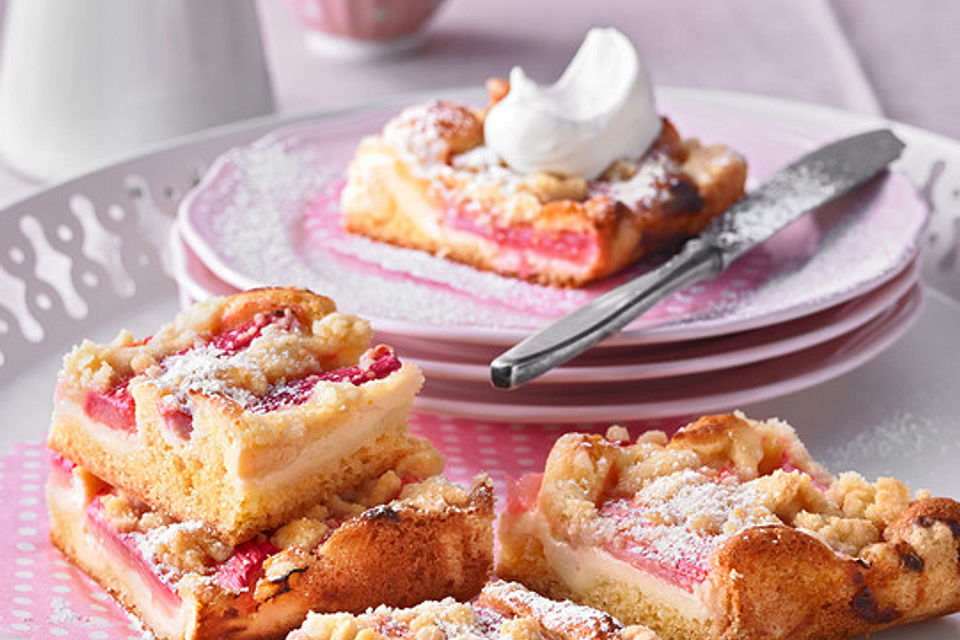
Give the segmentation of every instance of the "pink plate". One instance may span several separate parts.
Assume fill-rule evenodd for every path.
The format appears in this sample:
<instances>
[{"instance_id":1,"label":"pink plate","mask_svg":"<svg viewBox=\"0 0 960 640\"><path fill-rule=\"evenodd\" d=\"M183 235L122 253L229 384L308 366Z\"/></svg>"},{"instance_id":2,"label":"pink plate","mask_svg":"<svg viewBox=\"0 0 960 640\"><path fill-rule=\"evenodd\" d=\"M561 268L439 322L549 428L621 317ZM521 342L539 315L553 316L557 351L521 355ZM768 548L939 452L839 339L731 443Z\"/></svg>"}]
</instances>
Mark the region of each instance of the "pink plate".
<instances>
[{"instance_id":1,"label":"pink plate","mask_svg":"<svg viewBox=\"0 0 960 640\"><path fill-rule=\"evenodd\" d=\"M896 303L917 281L917 263L912 263L904 271L886 284L864 295L816 314L770 327L696 341L593 351L534 380L531 384L621 382L681 376L730 368L779 357L818 345L859 328ZM397 340L377 333L377 341L392 345L406 359L417 363L429 379L446 379L488 385L490 375L489 362L498 352L479 353L475 350L452 347L447 343ZM478 359L470 359L468 355L480 355Z\"/></svg>"},{"instance_id":2,"label":"pink plate","mask_svg":"<svg viewBox=\"0 0 960 640\"><path fill-rule=\"evenodd\" d=\"M276 284L300 284L334 297L342 309L368 316L380 330L406 335L491 344L510 344L650 266L645 264L584 290L554 289L482 272L419 252L397 248L343 232L339 227L338 199L345 168L360 137L376 131L399 107L392 106L353 111L290 127L223 155L180 207L181 230L192 251L218 279L237 289ZM693 339L765 326L813 313L865 293L898 272L913 256L928 212L909 180L895 173L841 203L801 219L734 264L725 274L670 297L611 339L611 344L636 344ZM660 102L685 135L729 143L749 160L752 184L829 137L825 130L785 119L748 117L731 108L677 96Z\"/></svg>"},{"instance_id":3,"label":"pink plate","mask_svg":"<svg viewBox=\"0 0 960 640\"><path fill-rule=\"evenodd\" d=\"M810 315L769 327L699 340L631 347L620 345L610 347L602 344L569 363L535 380L534 385L549 382L612 382L684 375L743 365L788 354L819 344L860 327L902 296L916 281L916 262L912 261L895 277L875 289L849 301ZM376 331L375 341L392 345L407 358L416 362L431 377L487 383L489 377L488 363L502 351L499 347L477 343L455 343ZM175 277L181 289L182 307L218 295L228 295L237 291L216 277L185 245L175 226L171 238Z\"/></svg>"},{"instance_id":4,"label":"pink plate","mask_svg":"<svg viewBox=\"0 0 960 640\"><path fill-rule=\"evenodd\" d=\"M185 307L192 303L202 301L211 297L231 295L239 290L216 277L202 262L183 240L178 224L174 223L170 229L169 243L172 259L172 269L174 278L180 290L181 306Z\"/></svg>"},{"instance_id":5,"label":"pink plate","mask_svg":"<svg viewBox=\"0 0 960 640\"><path fill-rule=\"evenodd\" d=\"M861 328L817 346L785 356L718 372L711 372L682 377L616 385L566 384L543 384L506 392L479 385L468 387L455 381L430 379L414 403L417 410L487 420L503 420L517 422L555 422L640 420L681 415L693 415L730 409L804 389L850 371L886 349L909 328L923 308L923 288L918 283L895 304Z\"/></svg>"}]
</instances>

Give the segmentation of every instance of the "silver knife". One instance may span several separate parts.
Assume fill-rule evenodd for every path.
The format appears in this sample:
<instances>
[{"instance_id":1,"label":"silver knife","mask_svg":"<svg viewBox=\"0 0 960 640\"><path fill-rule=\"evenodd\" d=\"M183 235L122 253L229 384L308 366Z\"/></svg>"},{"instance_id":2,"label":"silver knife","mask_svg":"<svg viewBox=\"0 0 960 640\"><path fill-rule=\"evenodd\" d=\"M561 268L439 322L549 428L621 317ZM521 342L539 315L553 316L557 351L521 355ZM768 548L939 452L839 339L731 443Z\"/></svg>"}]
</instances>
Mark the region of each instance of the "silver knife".
<instances>
[{"instance_id":1,"label":"silver knife","mask_svg":"<svg viewBox=\"0 0 960 640\"><path fill-rule=\"evenodd\" d=\"M889 130L878 130L849 137L815 150L779 171L717 218L698 236L688 241L677 254L661 266L610 291L524 340L494 359L491 364L491 380L494 386L507 389L522 385L574 357L624 326L667 296L686 286L721 273L737 258L807 212L844 194L875 176L900 155L905 145Z\"/></svg>"}]
</instances>

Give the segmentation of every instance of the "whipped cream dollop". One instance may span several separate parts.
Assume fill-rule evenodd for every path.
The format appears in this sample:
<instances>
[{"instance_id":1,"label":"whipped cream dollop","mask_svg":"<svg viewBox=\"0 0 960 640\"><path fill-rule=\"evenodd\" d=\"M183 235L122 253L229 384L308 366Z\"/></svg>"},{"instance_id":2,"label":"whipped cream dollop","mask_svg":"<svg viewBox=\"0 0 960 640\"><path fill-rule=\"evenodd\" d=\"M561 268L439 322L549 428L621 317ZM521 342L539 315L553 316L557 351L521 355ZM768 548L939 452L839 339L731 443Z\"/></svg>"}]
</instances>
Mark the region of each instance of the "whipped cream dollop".
<instances>
[{"instance_id":1,"label":"whipped cream dollop","mask_svg":"<svg viewBox=\"0 0 960 640\"><path fill-rule=\"evenodd\" d=\"M646 72L634 47L625 35L613 28L594 28L589 31L580 48L558 81L551 86L541 86L529 78L519 66L511 69L509 93L487 114L484 129L485 141L511 168L524 173L540 171L592 179L600 175L615 159L641 156L657 138L661 128L661 120L655 110L653 95Z\"/></svg>"}]
</instances>

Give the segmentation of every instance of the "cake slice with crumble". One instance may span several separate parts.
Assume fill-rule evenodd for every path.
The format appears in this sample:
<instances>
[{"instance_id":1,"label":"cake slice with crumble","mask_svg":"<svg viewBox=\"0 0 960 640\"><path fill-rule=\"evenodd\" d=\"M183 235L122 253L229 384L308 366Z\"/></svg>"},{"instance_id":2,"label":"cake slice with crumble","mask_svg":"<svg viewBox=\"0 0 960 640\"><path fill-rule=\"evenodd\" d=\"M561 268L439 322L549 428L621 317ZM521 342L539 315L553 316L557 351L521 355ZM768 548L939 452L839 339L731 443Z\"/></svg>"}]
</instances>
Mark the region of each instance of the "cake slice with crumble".
<instances>
[{"instance_id":1,"label":"cake slice with crumble","mask_svg":"<svg viewBox=\"0 0 960 640\"><path fill-rule=\"evenodd\" d=\"M302 289L278 288L256 290L199 303L148 338L137 340L124 331L110 344L83 343L66 356L58 381L48 447L112 486L119 487L156 510L182 521L201 521L229 544L239 544L262 531L285 524L316 503L388 469L402 457L429 444L409 434L407 416L423 378L415 364L402 362L386 345L370 348L371 330L366 320L337 312L331 300Z\"/></svg>"},{"instance_id":2,"label":"cake slice with crumble","mask_svg":"<svg viewBox=\"0 0 960 640\"><path fill-rule=\"evenodd\" d=\"M669 120L663 119L661 133L649 150L614 162L599 178L588 180L542 172L526 174L509 169L483 142L484 111L448 101L437 100L408 109L386 124L382 135L364 138L351 163L341 201L344 226L349 231L400 246L418 249L479 268L554 286L581 286L621 270L645 256L674 247L696 234L743 195L747 166L740 156L724 145L702 145L695 140L684 140ZM505 84L493 83L492 105L507 89Z\"/></svg>"},{"instance_id":3,"label":"cake slice with crumble","mask_svg":"<svg viewBox=\"0 0 960 640\"><path fill-rule=\"evenodd\" d=\"M287 640L523 640L657 640L657 635L640 625L626 627L606 613L566 601L553 601L527 589L521 585L497 580L487 583L476 600L470 603L461 603L451 598L423 603L411 608L399 609L381 606L359 615L311 613L301 627L287 636Z\"/></svg>"},{"instance_id":4,"label":"cake slice with crumble","mask_svg":"<svg viewBox=\"0 0 960 640\"><path fill-rule=\"evenodd\" d=\"M736 414L703 417L669 438L658 430L645 433L632 443L623 427L611 427L606 437L577 433L562 436L551 451L543 474L525 476L512 486L500 523L498 576L519 581L541 593L604 609L626 622L646 624L668 639L843 639L960 610L960 502L910 490L899 480L883 477L872 483L855 473L831 474L811 458L791 427L777 420L756 421Z\"/></svg>"},{"instance_id":5,"label":"cake slice with crumble","mask_svg":"<svg viewBox=\"0 0 960 640\"><path fill-rule=\"evenodd\" d=\"M435 100L408 108L387 123L380 134L365 138L355 152L340 202L346 230L400 246L422 250L485 270L553 286L582 286L619 271L646 256L674 248L700 231L744 194L747 162L729 146L684 139L669 120L659 115L653 103L653 93L634 46L615 29L592 29L567 69L555 85L541 88L516 67L508 80L495 79L488 82L489 104L483 109L445 100Z\"/></svg>"},{"instance_id":6,"label":"cake slice with crumble","mask_svg":"<svg viewBox=\"0 0 960 640\"><path fill-rule=\"evenodd\" d=\"M66 458L55 454L46 489L53 543L142 622L155 636L164 640L268 639L282 637L301 623L309 611L361 611L378 605L411 606L424 600L448 597L468 599L476 595L490 574L493 549L493 497L491 481L480 476L468 492L436 475L444 464L435 449L425 447L400 457L388 470L314 503L296 518L280 526L259 532L238 545L225 541L203 522L180 520L150 507L127 491L108 484Z\"/></svg>"}]
</instances>

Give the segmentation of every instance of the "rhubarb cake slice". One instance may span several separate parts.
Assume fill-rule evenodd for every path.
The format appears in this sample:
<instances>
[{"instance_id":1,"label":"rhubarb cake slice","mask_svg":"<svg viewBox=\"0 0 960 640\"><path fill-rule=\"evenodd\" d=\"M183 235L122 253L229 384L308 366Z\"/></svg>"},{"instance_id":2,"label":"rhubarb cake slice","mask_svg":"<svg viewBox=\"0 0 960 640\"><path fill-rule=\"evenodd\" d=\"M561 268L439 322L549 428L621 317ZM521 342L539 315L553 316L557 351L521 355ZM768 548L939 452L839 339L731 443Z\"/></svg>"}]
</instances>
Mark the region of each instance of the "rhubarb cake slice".
<instances>
[{"instance_id":1,"label":"rhubarb cake slice","mask_svg":"<svg viewBox=\"0 0 960 640\"><path fill-rule=\"evenodd\" d=\"M586 640L656 640L657 636L651 630L638 626L626 627L606 613L566 601L552 601L517 584L498 580L488 583L474 602L462 604L451 598L423 603L411 608L399 609L381 606L359 615L311 613L301 627L287 636L288 640Z\"/></svg>"},{"instance_id":2,"label":"rhubarb cake slice","mask_svg":"<svg viewBox=\"0 0 960 640\"><path fill-rule=\"evenodd\" d=\"M574 433L561 436L550 454L543 474L523 477L512 488L500 524L498 574L548 595L602 608L626 622L646 624L667 639L841 639L960 610L960 503L919 491L913 494L901 481L883 476L873 484L851 471L834 477L812 459L790 426L776 420L757 422L736 414L704 417L667 438L662 432L648 432L632 443L623 427L612 427L606 437Z\"/></svg>"},{"instance_id":3,"label":"rhubarb cake slice","mask_svg":"<svg viewBox=\"0 0 960 640\"><path fill-rule=\"evenodd\" d=\"M468 492L434 475L443 464L433 449L423 449L400 458L391 470L314 505L302 515L282 526L264 531L237 545L224 541L202 522L178 520L149 507L128 492L109 485L64 457L56 455L46 488L53 543L137 617L158 637L167 640L261 639L282 637L301 623L309 611L361 611L377 605L411 606L424 600L450 596L466 600L476 595L490 574L493 545L493 498L491 481L480 477Z\"/></svg>"},{"instance_id":4,"label":"rhubarb cake slice","mask_svg":"<svg viewBox=\"0 0 960 640\"><path fill-rule=\"evenodd\" d=\"M370 347L371 331L367 321L337 312L331 300L302 289L276 288L255 290L198 304L149 337L138 341L125 331L106 346L86 341L66 356L58 381L48 446L113 486L120 487L157 510L183 521L202 521L234 545L262 531L286 523L314 503L390 468L401 456L424 445L408 433L407 416L423 380L415 364L401 362L388 346Z\"/></svg>"},{"instance_id":5,"label":"rhubarb cake slice","mask_svg":"<svg viewBox=\"0 0 960 640\"><path fill-rule=\"evenodd\" d=\"M484 142L485 111L448 101L436 100L407 109L385 125L382 134L363 139L352 161L341 202L345 229L403 247L418 249L476 267L553 286L581 286L620 270L647 255L678 246L684 240L699 233L715 217L743 195L747 165L739 155L724 145L702 145L692 139L683 139L668 119L661 119L659 135L649 149L636 149L633 155L614 159L599 177L588 178L543 171L523 172L512 169ZM509 92L508 82L491 82L491 107Z\"/></svg>"}]
</instances>

